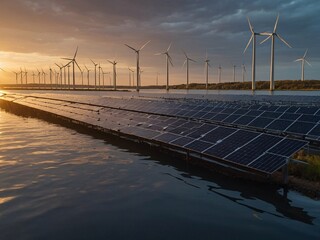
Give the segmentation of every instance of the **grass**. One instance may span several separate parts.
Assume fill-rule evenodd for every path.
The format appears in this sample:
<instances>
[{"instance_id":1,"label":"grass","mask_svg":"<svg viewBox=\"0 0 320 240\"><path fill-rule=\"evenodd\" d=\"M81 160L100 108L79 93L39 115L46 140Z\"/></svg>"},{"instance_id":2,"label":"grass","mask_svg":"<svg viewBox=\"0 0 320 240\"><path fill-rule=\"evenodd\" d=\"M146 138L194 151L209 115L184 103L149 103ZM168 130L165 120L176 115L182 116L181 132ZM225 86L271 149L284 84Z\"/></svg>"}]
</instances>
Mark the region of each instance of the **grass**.
<instances>
[{"instance_id":1,"label":"grass","mask_svg":"<svg viewBox=\"0 0 320 240\"><path fill-rule=\"evenodd\" d=\"M301 151L296 154L295 159L308 163L308 164L291 163L289 166L289 173L294 176L312 181L320 181L320 155L310 155L305 153L305 151Z\"/></svg>"}]
</instances>

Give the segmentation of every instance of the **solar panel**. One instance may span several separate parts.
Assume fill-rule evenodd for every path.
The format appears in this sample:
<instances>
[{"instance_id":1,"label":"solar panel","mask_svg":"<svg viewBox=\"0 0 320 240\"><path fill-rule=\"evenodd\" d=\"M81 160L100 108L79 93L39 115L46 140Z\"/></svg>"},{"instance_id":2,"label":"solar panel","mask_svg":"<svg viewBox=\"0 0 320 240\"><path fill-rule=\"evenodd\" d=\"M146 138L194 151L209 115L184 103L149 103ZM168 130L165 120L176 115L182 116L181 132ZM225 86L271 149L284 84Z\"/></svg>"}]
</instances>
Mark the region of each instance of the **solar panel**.
<instances>
[{"instance_id":1,"label":"solar panel","mask_svg":"<svg viewBox=\"0 0 320 240\"><path fill-rule=\"evenodd\" d=\"M223 122L228 123L232 123L240 117L241 117L241 115L237 115L233 114L223 120Z\"/></svg>"},{"instance_id":2,"label":"solar panel","mask_svg":"<svg viewBox=\"0 0 320 240\"><path fill-rule=\"evenodd\" d=\"M213 143L215 144L216 142L225 138L236 131L236 130L230 128L222 127L218 127L207 134L201 138L200 139L208 142Z\"/></svg>"},{"instance_id":3,"label":"solar panel","mask_svg":"<svg viewBox=\"0 0 320 240\"><path fill-rule=\"evenodd\" d=\"M315 124L311 123L297 121L291 125L287 130L287 132L302 134L304 134L304 135L308 133L314 126L314 125Z\"/></svg>"},{"instance_id":4,"label":"solar panel","mask_svg":"<svg viewBox=\"0 0 320 240\"><path fill-rule=\"evenodd\" d=\"M217 144L205 151L206 154L216 157L222 158L226 156L250 141L255 138L260 134L252 132L251 132L243 130L240 130L226 138L221 142Z\"/></svg>"},{"instance_id":5,"label":"solar panel","mask_svg":"<svg viewBox=\"0 0 320 240\"><path fill-rule=\"evenodd\" d=\"M250 116L246 116L246 115L241 117L232 123L235 123L233 124L246 125L248 124L255 119L255 117Z\"/></svg>"},{"instance_id":6,"label":"solar panel","mask_svg":"<svg viewBox=\"0 0 320 240\"><path fill-rule=\"evenodd\" d=\"M297 113L310 114L314 114L320 109L317 107L300 107L298 111L297 112Z\"/></svg>"},{"instance_id":7,"label":"solar panel","mask_svg":"<svg viewBox=\"0 0 320 240\"><path fill-rule=\"evenodd\" d=\"M158 141L168 143L179 138L180 137L182 136L180 136L175 134L169 133L164 133L162 134L157 136L152 139Z\"/></svg>"},{"instance_id":8,"label":"solar panel","mask_svg":"<svg viewBox=\"0 0 320 240\"><path fill-rule=\"evenodd\" d=\"M277 119L278 120L274 120L271 124L266 127L267 129L279 131L285 131L293 122L293 121Z\"/></svg>"},{"instance_id":9,"label":"solar panel","mask_svg":"<svg viewBox=\"0 0 320 240\"><path fill-rule=\"evenodd\" d=\"M147 138L147 139L151 139L160 134L160 132L155 131L146 129L138 128L137 127L136 131L132 132L136 135L140 137Z\"/></svg>"},{"instance_id":10,"label":"solar panel","mask_svg":"<svg viewBox=\"0 0 320 240\"><path fill-rule=\"evenodd\" d=\"M282 138L265 134L262 134L246 145L229 155L225 157L227 160L244 165L247 165L276 144L282 140Z\"/></svg>"},{"instance_id":11,"label":"solar panel","mask_svg":"<svg viewBox=\"0 0 320 240\"><path fill-rule=\"evenodd\" d=\"M208 119L209 120L216 115L217 115L217 113L209 112L202 116L203 119Z\"/></svg>"},{"instance_id":12,"label":"solar panel","mask_svg":"<svg viewBox=\"0 0 320 240\"><path fill-rule=\"evenodd\" d=\"M297 120L300 121L315 123L318 123L320 120L320 116L314 115L308 115L304 114Z\"/></svg>"},{"instance_id":13,"label":"solar panel","mask_svg":"<svg viewBox=\"0 0 320 240\"><path fill-rule=\"evenodd\" d=\"M319 124L315 126L308 134L308 135L313 136L320 137L320 125Z\"/></svg>"},{"instance_id":14,"label":"solar panel","mask_svg":"<svg viewBox=\"0 0 320 240\"><path fill-rule=\"evenodd\" d=\"M292 106L288 109L287 109L286 113L293 113L297 112L297 111L299 108L300 107Z\"/></svg>"},{"instance_id":15,"label":"solar panel","mask_svg":"<svg viewBox=\"0 0 320 240\"><path fill-rule=\"evenodd\" d=\"M281 113L273 112L265 112L263 113L259 116L263 117L276 119L277 118L281 115Z\"/></svg>"},{"instance_id":16,"label":"solar panel","mask_svg":"<svg viewBox=\"0 0 320 240\"><path fill-rule=\"evenodd\" d=\"M272 153L284 156L289 157L293 154L298 151L302 148L307 144L307 142L298 140L288 139L284 139L276 145L267 152Z\"/></svg>"},{"instance_id":17,"label":"solar panel","mask_svg":"<svg viewBox=\"0 0 320 240\"><path fill-rule=\"evenodd\" d=\"M196 140L186 145L185 148L195 151L200 153L207 149L211 146L212 146L212 144L204 141L198 140Z\"/></svg>"},{"instance_id":18,"label":"solar panel","mask_svg":"<svg viewBox=\"0 0 320 240\"><path fill-rule=\"evenodd\" d=\"M279 107L274 111L277 112L283 113L286 112L289 107L287 106L281 106Z\"/></svg>"},{"instance_id":19,"label":"solar panel","mask_svg":"<svg viewBox=\"0 0 320 240\"><path fill-rule=\"evenodd\" d=\"M211 118L211 120L217 121L221 121L228 117L229 115L230 114L225 114L222 113L218 114Z\"/></svg>"},{"instance_id":20,"label":"solar panel","mask_svg":"<svg viewBox=\"0 0 320 240\"><path fill-rule=\"evenodd\" d=\"M267 153L264 154L248 165L248 166L267 173L271 174L286 164L287 160L287 158L285 157Z\"/></svg>"},{"instance_id":21,"label":"solar panel","mask_svg":"<svg viewBox=\"0 0 320 240\"><path fill-rule=\"evenodd\" d=\"M254 119L248 126L259 128L263 128L262 129L264 128L273 121L273 119L261 117L257 117L259 118Z\"/></svg>"},{"instance_id":22,"label":"solar panel","mask_svg":"<svg viewBox=\"0 0 320 240\"><path fill-rule=\"evenodd\" d=\"M300 114L289 113L285 113L283 114L278 118L280 119L291 120L293 121L297 119L302 115Z\"/></svg>"},{"instance_id":23,"label":"solar panel","mask_svg":"<svg viewBox=\"0 0 320 240\"><path fill-rule=\"evenodd\" d=\"M254 116L255 117L260 115L264 112L263 111L255 110L251 110L247 113L245 114L249 116Z\"/></svg>"},{"instance_id":24,"label":"solar panel","mask_svg":"<svg viewBox=\"0 0 320 240\"><path fill-rule=\"evenodd\" d=\"M180 146L181 147L186 145L190 143L196 139L189 137L181 137L177 139L172 141L172 142L169 143L176 146Z\"/></svg>"},{"instance_id":25,"label":"solar panel","mask_svg":"<svg viewBox=\"0 0 320 240\"><path fill-rule=\"evenodd\" d=\"M181 135L188 134L190 129L189 128L179 127L174 127L170 128L172 127L168 128L167 127L166 131L169 132Z\"/></svg>"},{"instance_id":26,"label":"solar panel","mask_svg":"<svg viewBox=\"0 0 320 240\"><path fill-rule=\"evenodd\" d=\"M195 118L204 118L202 117L208 113L208 112L207 112L202 111L198 112L191 117Z\"/></svg>"},{"instance_id":27,"label":"solar panel","mask_svg":"<svg viewBox=\"0 0 320 240\"><path fill-rule=\"evenodd\" d=\"M245 109L239 109L233 113L236 114L243 115L249 112L249 110Z\"/></svg>"}]
</instances>

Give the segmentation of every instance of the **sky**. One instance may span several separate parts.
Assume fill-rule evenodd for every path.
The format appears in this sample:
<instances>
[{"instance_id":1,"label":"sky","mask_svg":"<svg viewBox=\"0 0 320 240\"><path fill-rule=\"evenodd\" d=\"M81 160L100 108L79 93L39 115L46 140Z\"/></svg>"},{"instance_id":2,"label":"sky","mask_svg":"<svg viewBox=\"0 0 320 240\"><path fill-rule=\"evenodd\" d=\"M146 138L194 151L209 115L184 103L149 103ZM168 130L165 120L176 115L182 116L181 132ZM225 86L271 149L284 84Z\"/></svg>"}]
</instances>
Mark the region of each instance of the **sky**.
<instances>
[{"instance_id":1,"label":"sky","mask_svg":"<svg viewBox=\"0 0 320 240\"><path fill-rule=\"evenodd\" d=\"M275 79L300 79L301 65L293 60L301 57L308 47L307 59L313 66L306 66L305 79L320 79L320 5L319 0L222 0L116 0L2 0L0 11L0 67L7 72L0 71L0 83L15 83L15 76L11 71L18 71L20 67L28 69L29 81L32 81L32 72L42 68L48 73L50 67L54 68L55 63L63 64L68 63L61 57L72 57L77 46L79 47L77 61L82 69L86 65L89 69L94 70L90 58L99 63L105 72L112 72L112 65L106 60L117 60L118 85L128 85L128 67L135 68L136 54L124 45L125 43L138 48L146 42L152 40L140 53L140 66L143 71L141 78L142 85L156 84L157 72L159 76L159 84L165 84L166 78L165 56L158 56L154 54L166 51L169 44L173 43L170 52L174 66L170 70L170 84L186 83L186 68L182 66L185 61L183 51L197 63L190 63L190 82L204 82L204 61L207 53L211 66L209 73L209 82L218 82L218 65L222 66L222 82L233 81L233 65L236 65L236 80L242 80L241 65L245 64L247 73L246 80L251 81L251 45L244 55L244 49L251 35L246 17L249 17L256 32L272 31L278 12L280 16L277 32L294 48L291 49L277 39L275 44ZM257 44L257 80L269 80L270 40L263 44ZM260 36L256 42L262 41L264 37ZM93 79L92 70L89 78ZM76 80L80 81L79 72Z\"/></svg>"}]
</instances>

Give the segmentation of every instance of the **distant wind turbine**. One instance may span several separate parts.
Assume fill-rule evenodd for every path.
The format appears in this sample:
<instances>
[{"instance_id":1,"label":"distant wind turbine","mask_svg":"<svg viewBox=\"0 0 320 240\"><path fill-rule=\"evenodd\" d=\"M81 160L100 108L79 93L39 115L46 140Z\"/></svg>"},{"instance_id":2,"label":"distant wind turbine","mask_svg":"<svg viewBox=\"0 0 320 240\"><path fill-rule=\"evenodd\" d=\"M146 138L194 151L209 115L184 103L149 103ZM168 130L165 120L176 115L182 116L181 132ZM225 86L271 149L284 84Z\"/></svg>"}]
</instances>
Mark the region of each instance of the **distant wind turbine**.
<instances>
[{"instance_id":1,"label":"distant wind turbine","mask_svg":"<svg viewBox=\"0 0 320 240\"><path fill-rule=\"evenodd\" d=\"M62 69L66 66L60 65L59 66L56 62L55 64L60 70L60 83L62 86Z\"/></svg>"},{"instance_id":2,"label":"distant wind turbine","mask_svg":"<svg viewBox=\"0 0 320 240\"><path fill-rule=\"evenodd\" d=\"M236 82L236 65L233 65L233 82Z\"/></svg>"},{"instance_id":3,"label":"distant wind turbine","mask_svg":"<svg viewBox=\"0 0 320 240\"><path fill-rule=\"evenodd\" d=\"M39 88L40 88L41 82L41 71L40 73L39 69L37 69L38 75Z\"/></svg>"},{"instance_id":4,"label":"distant wind turbine","mask_svg":"<svg viewBox=\"0 0 320 240\"><path fill-rule=\"evenodd\" d=\"M296 59L295 62L301 61L301 81L304 81L304 72L305 72L304 70L305 62L310 66L312 65L306 60L306 56L308 51L308 49L307 49L304 54L302 58Z\"/></svg>"},{"instance_id":5,"label":"distant wind turbine","mask_svg":"<svg viewBox=\"0 0 320 240\"><path fill-rule=\"evenodd\" d=\"M173 66L172 59L170 55L169 56L169 51L171 47L172 43L170 43L170 44L166 51L162 53L158 53L154 55L165 55L166 57L166 68L167 74L166 89L168 92L169 88L169 62L173 68Z\"/></svg>"},{"instance_id":6,"label":"distant wind turbine","mask_svg":"<svg viewBox=\"0 0 320 240\"><path fill-rule=\"evenodd\" d=\"M90 74L90 70L86 67L88 66L84 65L87 71L87 84L89 89L89 82Z\"/></svg>"},{"instance_id":7,"label":"distant wind turbine","mask_svg":"<svg viewBox=\"0 0 320 240\"><path fill-rule=\"evenodd\" d=\"M113 61L108 60L108 62L112 64L113 66L113 87L115 91L117 86L116 81L116 76L117 78L116 70L116 66L117 62L115 60Z\"/></svg>"},{"instance_id":8,"label":"distant wind turbine","mask_svg":"<svg viewBox=\"0 0 320 240\"><path fill-rule=\"evenodd\" d=\"M16 85L17 83L18 85L18 78L19 72L12 71L14 72L11 72L15 74Z\"/></svg>"},{"instance_id":9,"label":"distant wind turbine","mask_svg":"<svg viewBox=\"0 0 320 240\"><path fill-rule=\"evenodd\" d=\"M62 58L62 59L71 61L67 64L67 65L71 63L72 63L73 77L73 89L75 89L75 63L81 72L81 69L78 64L76 60L77 53L78 51L78 47L77 47L74 55L73 58Z\"/></svg>"},{"instance_id":10,"label":"distant wind turbine","mask_svg":"<svg viewBox=\"0 0 320 240\"><path fill-rule=\"evenodd\" d=\"M244 51L244 54L252 41L252 49L253 47L252 54L252 90L255 90L256 88L256 53L256 36L261 34L257 32L255 32L253 27L251 24L249 17L247 17L248 22L250 30L250 31L252 34L248 42Z\"/></svg>"},{"instance_id":11,"label":"distant wind turbine","mask_svg":"<svg viewBox=\"0 0 320 240\"><path fill-rule=\"evenodd\" d=\"M245 82L246 69L245 64L242 64L242 82Z\"/></svg>"},{"instance_id":12,"label":"distant wind turbine","mask_svg":"<svg viewBox=\"0 0 320 240\"><path fill-rule=\"evenodd\" d=\"M221 83L221 77L222 69L221 65L219 65L218 70L218 83Z\"/></svg>"},{"instance_id":13,"label":"distant wind turbine","mask_svg":"<svg viewBox=\"0 0 320 240\"><path fill-rule=\"evenodd\" d=\"M267 38L263 40L260 44L264 43L265 42L269 39L271 38L271 55L270 74L270 91L272 91L275 89L274 78L274 52L275 38L277 37L290 48L293 48L276 32L279 19L279 13L278 15L274 26L273 33L265 32L264 32L259 35L268 36Z\"/></svg>"},{"instance_id":14,"label":"distant wind turbine","mask_svg":"<svg viewBox=\"0 0 320 240\"><path fill-rule=\"evenodd\" d=\"M33 80L32 81L34 85L35 82L35 77L36 75L33 70L32 74L32 78Z\"/></svg>"},{"instance_id":15,"label":"distant wind turbine","mask_svg":"<svg viewBox=\"0 0 320 240\"><path fill-rule=\"evenodd\" d=\"M95 90L97 87L97 70L96 69L98 64L96 63L91 59L90 59L94 66L95 76L94 74L95 78Z\"/></svg>"},{"instance_id":16,"label":"distant wind turbine","mask_svg":"<svg viewBox=\"0 0 320 240\"><path fill-rule=\"evenodd\" d=\"M187 77L186 81L187 79L186 85L186 89L190 88L189 87L189 61L196 62L196 61L188 57L186 53L183 51L183 52L185 56L185 60L183 64L183 66L186 65L186 79Z\"/></svg>"},{"instance_id":17,"label":"distant wind turbine","mask_svg":"<svg viewBox=\"0 0 320 240\"><path fill-rule=\"evenodd\" d=\"M205 66L206 80L206 89L208 89L209 81L209 72L210 62L209 64L210 60L208 59L208 55L206 52L206 58L204 62L205 62Z\"/></svg>"},{"instance_id":18,"label":"distant wind turbine","mask_svg":"<svg viewBox=\"0 0 320 240\"><path fill-rule=\"evenodd\" d=\"M136 69L137 79L137 85L136 90L139 91L140 89L141 80L140 77L140 70L139 59L140 51L151 41L149 41L144 44L138 49L136 49L126 44L124 45L136 52L137 56L137 65Z\"/></svg>"},{"instance_id":19,"label":"distant wind turbine","mask_svg":"<svg viewBox=\"0 0 320 240\"><path fill-rule=\"evenodd\" d=\"M51 67L50 66L49 71L50 83L51 89L53 87L52 82L52 75L53 71Z\"/></svg>"},{"instance_id":20,"label":"distant wind turbine","mask_svg":"<svg viewBox=\"0 0 320 240\"><path fill-rule=\"evenodd\" d=\"M26 67L24 72L25 74L25 80L27 86L28 83L28 73L26 69Z\"/></svg>"},{"instance_id":21,"label":"distant wind turbine","mask_svg":"<svg viewBox=\"0 0 320 240\"><path fill-rule=\"evenodd\" d=\"M131 82L131 76L130 79L130 84L129 82L130 87L133 86L134 86L134 79L135 81L134 76L134 70L130 68L128 68L132 75L132 85Z\"/></svg>"}]
</instances>

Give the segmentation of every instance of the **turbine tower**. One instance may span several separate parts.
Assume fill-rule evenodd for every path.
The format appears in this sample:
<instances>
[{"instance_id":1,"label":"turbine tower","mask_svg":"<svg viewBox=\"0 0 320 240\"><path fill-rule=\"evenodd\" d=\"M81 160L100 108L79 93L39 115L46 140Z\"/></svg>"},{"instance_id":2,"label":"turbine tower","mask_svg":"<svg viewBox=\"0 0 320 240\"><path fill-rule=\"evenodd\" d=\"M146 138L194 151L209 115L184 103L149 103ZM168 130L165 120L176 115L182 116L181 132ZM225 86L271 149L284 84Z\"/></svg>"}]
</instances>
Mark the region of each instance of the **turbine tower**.
<instances>
[{"instance_id":1,"label":"turbine tower","mask_svg":"<svg viewBox=\"0 0 320 240\"><path fill-rule=\"evenodd\" d=\"M242 82L245 82L246 69L245 64L242 64Z\"/></svg>"},{"instance_id":2,"label":"turbine tower","mask_svg":"<svg viewBox=\"0 0 320 240\"><path fill-rule=\"evenodd\" d=\"M296 59L295 62L301 61L301 81L304 81L304 70L305 62L310 66L312 65L305 59L308 51L308 49L307 49L304 54L302 58Z\"/></svg>"},{"instance_id":3,"label":"turbine tower","mask_svg":"<svg viewBox=\"0 0 320 240\"><path fill-rule=\"evenodd\" d=\"M62 70L65 66L62 65L60 66L60 65L58 65L56 62L55 64L60 69L60 83L62 85ZM68 66L66 65L66 66Z\"/></svg>"},{"instance_id":4,"label":"turbine tower","mask_svg":"<svg viewBox=\"0 0 320 240\"><path fill-rule=\"evenodd\" d=\"M254 31L254 29L251 24L249 17L247 17L248 22L251 34L251 36L248 42L244 51L244 54L252 41L252 90L254 91L256 88L256 53L256 36L258 35L262 35L259 33Z\"/></svg>"},{"instance_id":5,"label":"turbine tower","mask_svg":"<svg viewBox=\"0 0 320 240\"><path fill-rule=\"evenodd\" d=\"M210 63L209 65L210 60L208 59L208 55L206 52L206 58L204 62L205 62L205 66L206 80L206 89L208 89L209 81L209 71Z\"/></svg>"},{"instance_id":6,"label":"turbine tower","mask_svg":"<svg viewBox=\"0 0 320 240\"><path fill-rule=\"evenodd\" d=\"M141 82L140 76L141 70L140 72L139 59L140 51L151 41L149 41L144 44L138 49L136 49L126 44L124 45L136 52L137 56L137 64L136 68L137 80L137 85L136 89L139 93L140 87L140 83L141 85L140 80Z\"/></svg>"},{"instance_id":7,"label":"turbine tower","mask_svg":"<svg viewBox=\"0 0 320 240\"><path fill-rule=\"evenodd\" d=\"M91 59L90 59L94 66L95 76L94 74L95 78L95 90L97 87L97 69L96 69L98 64L96 63Z\"/></svg>"},{"instance_id":8,"label":"turbine tower","mask_svg":"<svg viewBox=\"0 0 320 240\"><path fill-rule=\"evenodd\" d=\"M261 35L265 36L269 36L267 38L263 40L260 44L264 43L265 42L269 39L271 38L271 55L270 74L270 91L272 91L275 89L274 78L274 52L275 38L277 37L290 48L293 48L276 32L279 19L279 15L278 15L275 23L274 28L272 33L266 32L261 33Z\"/></svg>"},{"instance_id":9,"label":"turbine tower","mask_svg":"<svg viewBox=\"0 0 320 240\"><path fill-rule=\"evenodd\" d=\"M75 63L81 72L81 69L78 64L76 60L77 53L78 51L78 47L77 47L74 55L73 58L62 58L62 59L71 61L67 64L67 65L71 63L72 63L73 73L73 89L75 89Z\"/></svg>"},{"instance_id":10,"label":"turbine tower","mask_svg":"<svg viewBox=\"0 0 320 240\"><path fill-rule=\"evenodd\" d=\"M87 65L84 65L87 71L87 80L88 90L89 88L90 85L89 85L90 71L86 66Z\"/></svg>"},{"instance_id":11,"label":"turbine tower","mask_svg":"<svg viewBox=\"0 0 320 240\"><path fill-rule=\"evenodd\" d=\"M18 85L18 78L19 72L12 71L14 72L11 72L15 74L16 85L17 83Z\"/></svg>"},{"instance_id":12,"label":"turbine tower","mask_svg":"<svg viewBox=\"0 0 320 240\"><path fill-rule=\"evenodd\" d=\"M186 74L187 80L186 78L187 82L186 85L186 89L190 88L189 87L189 61L196 62L196 61L188 57L186 53L184 52L183 52L185 56L186 60L184 61L183 66L186 64L187 68L186 66L186 72L187 76Z\"/></svg>"},{"instance_id":13,"label":"turbine tower","mask_svg":"<svg viewBox=\"0 0 320 240\"><path fill-rule=\"evenodd\" d=\"M236 82L236 65L233 65L233 82Z\"/></svg>"},{"instance_id":14,"label":"turbine tower","mask_svg":"<svg viewBox=\"0 0 320 240\"><path fill-rule=\"evenodd\" d=\"M162 53L158 53L154 55L165 55L166 57L166 66L167 76L166 89L168 92L169 88L169 62L173 68L173 66L172 59L170 55L169 56L169 51L171 47L172 43L170 43L170 44L166 51Z\"/></svg>"},{"instance_id":15,"label":"turbine tower","mask_svg":"<svg viewBox=\"0 0 320 240\"><path fill-rule=\"evenodd\" d=\"M221 83L221 77L222 69L221 65L219 65L218 70L218 83Z\"/></svg>"},{"instance_id":16,"label":"turbine tower","mask_svg":"<svg viewBox=\"0 0 320 240\"><path fill-rule=\"evenodd\" d=\"M117 62L115 60L113 61L108 60L108 62L112 64L113 66L113 80L114 90L116 90L116 75L117 77L116 72L116 66Z\"/></svg>"}]
</instances>

